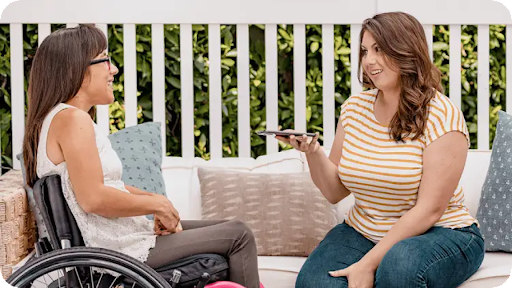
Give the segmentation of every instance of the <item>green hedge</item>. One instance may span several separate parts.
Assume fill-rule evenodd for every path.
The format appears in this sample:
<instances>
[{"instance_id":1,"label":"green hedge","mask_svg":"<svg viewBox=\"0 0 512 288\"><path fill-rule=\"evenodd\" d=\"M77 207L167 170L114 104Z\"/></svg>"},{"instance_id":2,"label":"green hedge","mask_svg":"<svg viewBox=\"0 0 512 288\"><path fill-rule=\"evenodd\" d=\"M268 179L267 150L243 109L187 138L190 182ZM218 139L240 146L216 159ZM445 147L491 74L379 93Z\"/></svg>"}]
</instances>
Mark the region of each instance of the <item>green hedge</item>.
<instances>
[{"instance_id":1,"label":"green hedge","mask_svg":"<svg viewBox=\"0 0 512 288\"><path fill-rule=\"evenodd\" d=\"M223 157L234 157L238 156L237 119L237 74L236 25L222 25L221 30ZM209 159L208 53L208 25L193 25L195 146L196 156ZM167 155L181 156L181 113L179 25L165 25L165 51L167 139ZM250 84L251 134L252 158L266 153L266 147L263 139L252 132L265 128L265 50L263 25L250 25ZM322 57L321 25L306 25L307 68L306 77L307 105L307 130L313 132L322 132ZM462 109L466 118L471 136L472 148L477 148L477 26L462 26L462 84ZM277 34L278 39L279 111L279 125L283 128L293 128L294 101L293 90L293 25L278 25ZM490 121L491 125L490 142L492 146L497 118L497 111L505 108L505 25L491 25L490 30ZM151 25L136 25L138 85L138 123L152 121ZM2 157L2 166L12 167L11 151L10 106L9 25L0 25L0 121ZM336 117L338 117L340 105L350 94L350 27L345 25L335 25L335 85ZM110 106L110 128L112 132L124 128L123 92L123 25L108 25L109 51L114 62L120 69L114 87L116 102ZM447 95L449 91L449 33L448 26L434 26L434 61L443 73L443 84ZM28 78L31 61L37 47L37 25L29 24L24 27L25 87ZM64 27L64 24L54 24L52 30ZM281 146L281 150L291 147Z\"/></svg>"}]
</instances>

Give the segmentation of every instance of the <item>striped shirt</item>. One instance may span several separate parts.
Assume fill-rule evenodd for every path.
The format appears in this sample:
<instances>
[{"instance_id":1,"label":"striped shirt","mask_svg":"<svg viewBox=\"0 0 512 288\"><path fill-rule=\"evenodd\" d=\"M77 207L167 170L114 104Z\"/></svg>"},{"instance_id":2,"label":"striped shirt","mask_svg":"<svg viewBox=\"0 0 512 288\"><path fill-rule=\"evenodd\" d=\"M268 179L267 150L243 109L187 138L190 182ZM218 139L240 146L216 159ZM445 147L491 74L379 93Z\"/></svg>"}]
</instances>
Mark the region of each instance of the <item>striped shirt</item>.
<instances>
[{"instance_id":1,"label":"striped shirt","mask_svg":"<svg viewBox=\"0 0 512 288\"><path fill-rule=\"evenodd\" d=\"M413 141L409 138L404 139L405 143L395 141L389 137L388 127L378 122L373 111L374 104L378 90L374 89L350 97L342 104L340 116L345 133L341 157L338 167L340 178L345 187L351 191L355 198L355 203L345 217L346 223L373 242L378 242L405 213L415 206L422 175L422 158L424 149L431 143L444 134L450 131L461 131L465 136L470 146L469 135L464 117L460 109L454 105L450 99L438 92L429 105L429 115L425 135ZM444 214L435 225L450 228L461 228L478 222L470 214L464 203L464 194L463 189L459 183Z\"/></svg>"}]
</instances>

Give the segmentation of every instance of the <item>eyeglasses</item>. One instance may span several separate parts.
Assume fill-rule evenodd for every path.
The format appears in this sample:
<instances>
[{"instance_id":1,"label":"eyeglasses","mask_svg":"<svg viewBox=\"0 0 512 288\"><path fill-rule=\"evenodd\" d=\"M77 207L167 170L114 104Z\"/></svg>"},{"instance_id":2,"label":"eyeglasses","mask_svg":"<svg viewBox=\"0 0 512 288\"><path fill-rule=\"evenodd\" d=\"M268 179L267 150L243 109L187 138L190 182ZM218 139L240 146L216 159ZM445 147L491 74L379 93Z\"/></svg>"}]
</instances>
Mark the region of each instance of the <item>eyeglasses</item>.
<instances>
[{"instance_id":1,"label":"eyeglasses","mask_svg":"<svg viewBox=\"0 0 512 288\"><path fill-rule=\"evenodd\" d=\"M111 58L109 55L107 58L97 59L91 61L90 64L90 65L99 64L97 63L107 62L108 68L110 71L111 67Z\"/></svg>"}]
</instances>

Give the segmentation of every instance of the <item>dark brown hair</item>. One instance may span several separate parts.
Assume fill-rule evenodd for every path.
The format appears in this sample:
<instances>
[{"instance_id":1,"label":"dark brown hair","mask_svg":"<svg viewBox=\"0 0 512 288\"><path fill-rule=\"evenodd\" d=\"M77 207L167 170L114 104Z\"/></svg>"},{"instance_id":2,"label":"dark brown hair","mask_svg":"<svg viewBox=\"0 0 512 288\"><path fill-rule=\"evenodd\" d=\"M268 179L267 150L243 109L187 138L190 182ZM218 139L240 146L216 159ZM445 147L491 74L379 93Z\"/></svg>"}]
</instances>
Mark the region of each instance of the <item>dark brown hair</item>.
<instances>
[{"instance_id":1,"label":"dark brown hair","mask_svg":"<svg viewBox=\"0 0 512 288\"><path fill-rule=\"evenodd\" d=\"M371 33L377 44L391 65L399 69L400 81L400 96L398 110L390 122L389 127L390 137L400 143L405 138L418 139L424 135L429 113L428 104L438 91L444 93L441 84L441 73L430 59L427 41L423 27L417 19L407 13L399 12L390 12L376 15L372 18L367 19L363 22L360 37L360 45L365 32ZM358 74L363 76L360 82L364 87L372 89L376 88L366 73L362 69L363 54L360 50Z\"/></svg>"},{"instance_id":2,"label":"dark brown hair","mask_svg":"<svg viewBox=\"0 0 512 288\"><path fill-rule=\"evenodd\" d=\"M103 32L92 25L80 25L73 28L60 29L50 34L41 44L37 50L32 64L28 89L28 112L23 143L23 157L28 184L31 188L37 180L37 156L39 140L43 121L50 111L57 105L68 101L77 94L87 74L90 61L107 49L107 41ZM94 118L94 107L88 113Z\"/></svg>"}]
</instances>

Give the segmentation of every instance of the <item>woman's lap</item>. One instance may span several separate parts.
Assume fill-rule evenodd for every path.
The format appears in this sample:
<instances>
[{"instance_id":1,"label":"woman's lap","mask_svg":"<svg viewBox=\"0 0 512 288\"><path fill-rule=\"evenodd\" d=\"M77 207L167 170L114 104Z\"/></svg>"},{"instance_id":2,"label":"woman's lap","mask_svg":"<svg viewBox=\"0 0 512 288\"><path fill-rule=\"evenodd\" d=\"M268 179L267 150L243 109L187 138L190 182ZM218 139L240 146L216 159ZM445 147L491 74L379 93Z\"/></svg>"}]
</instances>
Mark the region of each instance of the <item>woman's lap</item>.
<instances>
[{"instance_id":1,"label":"woman's lap","mask_svg":"<svg viewBox=\"0 0 512 288\"><path fill-rule=\"evenodd\" d=\"M377 287L457 287L477 271L482 261L484 253L482 238L476 226L457 229L452 229L437 227L432 228L422 235L406 239L393 246L383 259L375 275L375 283ZM300 288L323 287L347 287L347 277L342 277L337 278L329 276L328 271L343 269L358 261L369 251L373 248L374 244L345 223L336 226L327 234L325 238L308 258L297 278L296 287Z\"/></svg>"},{"instance_id":2,"label":"woman's lap","mask_svg":"<svg viewBox=\"0 0 512 288\"><path fill-rule=\"evenodd\" d=\"M296 287L304 288L317 287L347 287L347 281L346 277L335 278L330 276L328 272L346 268L360 260L364 255L374 247L374 243L367 239L345 223L336 226L328 233L315 250L311 253L301 269L296 282Z\"/></svg>"},{"instance_id":3,"label":"woman's lap","mask_svg":"<svg viewBox=\"0 0 512 288\"><path fill-rule=\"evenodd\" d=\"M483 260L484 254L484 243L478 228L474 224L473 226L457 229L434 227L422 235L403 240L392 247L383 259L379 268L376 273L376 287L416 287L458 287L478 270ZM398 275L406 275L409 277L395 277Z\"/></svg>"}]
</instances>

